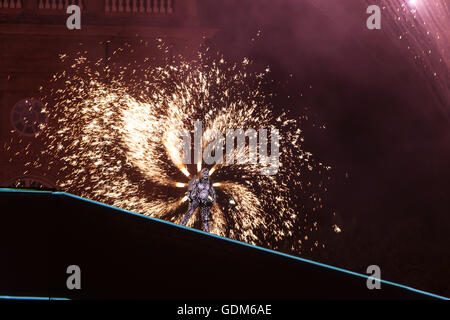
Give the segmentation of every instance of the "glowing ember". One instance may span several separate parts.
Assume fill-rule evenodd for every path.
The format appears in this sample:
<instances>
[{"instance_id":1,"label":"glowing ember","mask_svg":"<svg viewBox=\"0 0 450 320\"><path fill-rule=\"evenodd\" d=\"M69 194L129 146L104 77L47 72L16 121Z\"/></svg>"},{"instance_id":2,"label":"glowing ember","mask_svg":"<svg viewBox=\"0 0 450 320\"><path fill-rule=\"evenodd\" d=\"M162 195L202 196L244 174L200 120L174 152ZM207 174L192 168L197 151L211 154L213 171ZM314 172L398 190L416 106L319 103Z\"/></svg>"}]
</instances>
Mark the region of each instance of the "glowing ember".
<instances>
[{"instance_id":1,"label":"glowing ember","mask_svg":"<svg viewBox=\"0 0 450 320\"><path fill-rule=\"evenodd\" d=\"M123 66L112 63L106 67L104 61L91 62L81 53L74 58L70 69L54 76L53 89L45 98L50 116L47 124L38 137L46 146L38 160L27 164L31 167L41 166L57 172L57 185L62 190L128 210L179 223L188 208L186 193L189 181L202 167L202 162L191 165L183 164L182 138L178 133L180 129L193 132L194 121L201 120L204 128L202 142L209 143L213 129L225 133L226 129L249 128L277 128L280 132L280 167L277 175L261 175L259 164L248 163L227 165L219 164L209 168L219 201L212 209L211 233L279 250L286 239L296 244L293 250L298 253L316 247L319 239L313 239L318 226L315 220L323 207L322 201L329 168L315 161L310 153L302 150L303 136L297 119L289 119L285 113L275 111L270 102L271 95L265 93L263 87L267 80L269 67L262 74L248 71L252 64L247 58L240 64L230 64L220 55L212 57L200 54L197 61L186 62L179 56L177 64L166 60L159 64L146 59L140 64L136 62ZM311 248L307 248L304 239L311 239ZM187 226L194 226L196 220L192 219ZM62 59L71 60L67 54Z\"/></svg>"}]
</instances>

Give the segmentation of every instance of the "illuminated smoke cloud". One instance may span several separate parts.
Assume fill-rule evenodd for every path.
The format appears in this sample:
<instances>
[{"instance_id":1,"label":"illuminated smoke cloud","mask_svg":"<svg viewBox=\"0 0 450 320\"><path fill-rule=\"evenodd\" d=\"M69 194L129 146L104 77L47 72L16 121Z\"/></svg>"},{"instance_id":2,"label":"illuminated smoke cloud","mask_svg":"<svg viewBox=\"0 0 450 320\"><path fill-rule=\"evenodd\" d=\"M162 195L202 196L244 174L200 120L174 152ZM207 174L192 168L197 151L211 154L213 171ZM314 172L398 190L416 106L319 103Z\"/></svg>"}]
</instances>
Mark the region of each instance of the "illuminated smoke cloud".
<instances>
[{"instance_id":1,"label":"illuminated smoke cloud","mask_svg":"<svg viewBox=\"0 0 450 320\"><path fill-rule=\"evenodd\" d=\"M450 9L448 0L383 0L380 5L383 17L382 21L383 25L382 29L390 35L392 39L409 52L410 57L416 64L421 71L423 77L422 81L430 86L438 99L444 111L449 115L448 104L450 100L450 76L449 72L450 62Z\"/></svg>"}]
</instances>

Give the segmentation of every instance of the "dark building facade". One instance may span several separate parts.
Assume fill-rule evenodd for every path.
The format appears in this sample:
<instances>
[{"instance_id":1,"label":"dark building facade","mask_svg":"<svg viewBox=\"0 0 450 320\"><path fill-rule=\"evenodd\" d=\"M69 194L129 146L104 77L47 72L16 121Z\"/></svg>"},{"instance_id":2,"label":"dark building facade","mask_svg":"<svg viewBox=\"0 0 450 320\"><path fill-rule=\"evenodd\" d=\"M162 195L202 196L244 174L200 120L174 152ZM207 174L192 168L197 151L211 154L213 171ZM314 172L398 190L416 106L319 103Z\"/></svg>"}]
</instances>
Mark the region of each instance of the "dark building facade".
<instances>
[{"instance_id":1,"label":"dark building facade","mask_svg":"<svg viewBox=\"0 0 450 320\"><path fill-rule=\"evenodd\" d=\"M43 186L54 187L56 177L42 169L25 170L25 163L31 159L14 157L27 142L32 142L39 129L38 123L45 123L45 119L39 119L39 110L44 106L38 98L40 87L45 86L54 74L62 71L62 65L58 63L58 55L79 50L81 44L89 53L89 57L96 60L108 57L112 51L129 41L143 41L161 38L178 52L183 53L196 48L206 37L210 37L216 31L200 27L197 16L197 0L31 0L0 0L0 110L1 114L0 127L0 186L36 187ZM81 10L81 30L69 30L65 23L70 15L66 11L66 7L77 4Z\"/></svg>"}]
</instances>

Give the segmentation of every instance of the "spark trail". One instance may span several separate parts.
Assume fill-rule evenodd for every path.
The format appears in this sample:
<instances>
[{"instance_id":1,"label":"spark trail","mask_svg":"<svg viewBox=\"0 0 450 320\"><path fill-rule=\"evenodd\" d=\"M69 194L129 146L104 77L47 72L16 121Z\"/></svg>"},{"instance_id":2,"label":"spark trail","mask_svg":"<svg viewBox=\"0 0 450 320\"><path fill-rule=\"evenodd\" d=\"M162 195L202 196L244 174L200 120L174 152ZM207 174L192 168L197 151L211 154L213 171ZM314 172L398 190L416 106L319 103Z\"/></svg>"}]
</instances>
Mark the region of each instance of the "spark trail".
<instances>
[{"instance_id":1,"label":"spark trail","mask_svg":"<svg viewBox=\"0 0 450 320\"><path fill-rule=\"evenodd\" d=\"M62 62L69 66L66 70L55 75L50 86L51 90L42 96L49 119L36 138L46 146L36 160L28 163L28 167L40 167L57 173L57 188L80 196L153 217L179 223L188 206L185 195L188 183L205 164L184 165L182 159L182 137L178 135L180 129L193 132L195 120L201 120L204 129L203 136L204 145L211 140L211 130L246 128L277 128L280 133L280 167L277 175L261 175L259 165L249 163L226 165L215 165L209 169L219 200L211 212L211 233L278 250L288 240L290 250L298 254L325 245L313 236L318 229L317 216L326 212L323 203L330 168L315 160L311 154L303 149L303 138L299 119L289 118L287 113L278 111L271 103L272 93L265 93L264 84L271 81L269 68L261 72L251 71L252 62L245 58L241 63L229 63L219 54L214 54L205 49L195 60L187 61L179 56L158 61L148 58L123 64L106 60L90 61L84 51L73 56L61 55ZM128 54L133 58L133 49L127 45L118 55ZM163 56L168 52L160 42L158 47ZM192 219L187 226L195 226L198 220Z\"/></svg>"},{"instance_id":2,"label":"spark trail","mask_svg":"<svg viewBox=\"0 0 450 320\"><path fill-rule=\"evenodd\" d=\"M439 100L441 107L446 114L449 115L450 87L450 75L449 71L450 63L450 8L447 0L382 0L380 4L383 16L383 25L382 30L388 34L392 40L408 51L410 58L421 72L423 78L422 80L430 86Z\"/></svg>"}]
</instances>

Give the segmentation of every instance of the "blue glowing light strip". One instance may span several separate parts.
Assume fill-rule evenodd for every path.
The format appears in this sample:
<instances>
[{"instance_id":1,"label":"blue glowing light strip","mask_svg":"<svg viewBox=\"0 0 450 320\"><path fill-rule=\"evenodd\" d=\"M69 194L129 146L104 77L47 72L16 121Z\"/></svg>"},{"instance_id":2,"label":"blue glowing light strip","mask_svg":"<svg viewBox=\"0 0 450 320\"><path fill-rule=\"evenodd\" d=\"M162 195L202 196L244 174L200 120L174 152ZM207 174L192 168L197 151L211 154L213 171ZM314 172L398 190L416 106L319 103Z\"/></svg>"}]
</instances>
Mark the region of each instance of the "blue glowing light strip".
<instances>
[{"instance_id":1,"label":"blue glowing light strip","mask_svg":"<svg viewBox=\"0 0 450 320\"><path fill-rule=\"evenodd\" d=\"M64 301L69 300L71 299L63 298L44 297L36 297L18 296L0 296L0 300L17 300L36 301Z\"/></svg>"}]
</instances>

